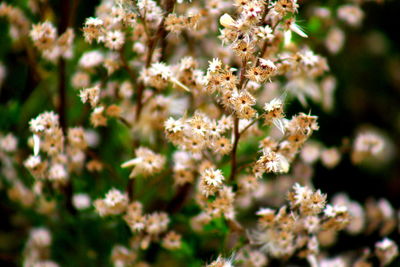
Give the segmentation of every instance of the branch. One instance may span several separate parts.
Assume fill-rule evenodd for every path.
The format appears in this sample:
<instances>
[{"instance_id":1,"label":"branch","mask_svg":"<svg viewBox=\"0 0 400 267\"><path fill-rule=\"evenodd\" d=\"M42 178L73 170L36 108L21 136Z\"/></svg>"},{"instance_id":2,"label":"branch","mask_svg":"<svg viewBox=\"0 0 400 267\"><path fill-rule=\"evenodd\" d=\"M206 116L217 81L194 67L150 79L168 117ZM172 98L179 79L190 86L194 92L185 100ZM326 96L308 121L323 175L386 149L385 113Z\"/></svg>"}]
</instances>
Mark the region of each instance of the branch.
<instances>
[{"instance_id":1,"label":"branch","mask_svg":"<svg viewBox=\"0 0 400 267\"><path fill-rule=\"evenodd\" d=\"M258 121L262 116L258 116L260 117L257 117L251 122L241 131L240 132L239 134L241 135L245 133L248 129Z\"/></svg>"},{"instance_id":2,"label":"branch","mask_svg":"<svg viewBox=\"0 0 400 267\"><path fill-rule=\"evenodd\" d=\"M234 182L236 174L237 170L237 158L236 160L237 149L240 137L239 126L239 118L235 115L237 114L233 114L234 122L234 127L233 131L234 139L233 147L231 153L231 171L229 180ZM244 58L242 62L242 67L240 73L240 79L238 88L239 90L243 89L246 80L248 80L245 75L247 62Z\"/></svg>"},{"instance_id":3,"label":"branch","mask_svg":"<svg viewBox=\"0 0 400 267\"><path fill-rule=\"evenodd\" d=\"M147 35L147 41L148 47L146 56L145 67L146 69L150 67L152 59L155 49L157 46L158 41L166 36L166 31L164 27L165 18L168 14L172 12L176 0L166 0L164 9L166 11L160 23L154 36ZM144 85L143 81L140 81L137 88L137 101L135 119L137 122L140 118L143 105L143 95Z\"/></svg>"},{"instance_id":4,"label":"branch","mask_svg":"<svg viewBox=\"0 0 400 267\"><path fill-rule=\"evenodd\" d=\"M187 183L182 186L180 186L176 194L172 200L171 200L166 209L166 210L169 214L176 213L181 209L186 201L187 200L192 188L193 184L189 183Z\"/></svg>"},{"instance_id":5,"label":"branch","mask_svg":"<svg viewBox=\"0 0 400 267\"><path fill-rule=\"evenodd\" d=\"M59 98L58 109L58 113L60 117L60 125L64 134L68 133L67 132L67 111L66 113L67 105L67 101L66 84L67 80L66 67L66 63L65 59L61 57L58 63L58 78L59 86L58 90ZM76 10L78 6L78 0L71 1L65 1L62 5L61 15L60 22L58 28L59 33L64 33L68 27L72 26L74 22ZM68 181L70 182L64 187L64 193L66 197L66 207L72 215L76 215L76 211L72 203L73 192L72 181Z\"/></svg>"}]
</instances>

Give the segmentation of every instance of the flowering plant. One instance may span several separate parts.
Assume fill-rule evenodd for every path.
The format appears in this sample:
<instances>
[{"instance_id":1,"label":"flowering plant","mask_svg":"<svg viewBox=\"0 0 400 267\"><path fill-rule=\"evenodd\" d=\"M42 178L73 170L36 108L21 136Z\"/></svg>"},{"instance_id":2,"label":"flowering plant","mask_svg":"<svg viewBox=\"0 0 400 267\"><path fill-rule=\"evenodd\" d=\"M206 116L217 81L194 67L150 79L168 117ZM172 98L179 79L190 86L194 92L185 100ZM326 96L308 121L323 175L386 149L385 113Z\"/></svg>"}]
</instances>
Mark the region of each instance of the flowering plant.
<instances>
[{"instance_id":1,"label":"flowering plant","mask_svg":"<svg viewBox=\"0 0 400 267\"><path fill-rule=\"evenodd\" d=\"M17 261L25 266L61 266L70 264L129 266L254 266L367 266L396 264L398 249L394 236L398 221L395 209L387 199L369 200L364 205L352 199L351 192L328 195L318 188L312 177L319 164L330 171L345 161L359 167L373 161L390 162L390 138L375 128L362 128L354 137L334 146L326 145L314 135L326 124L320 118L335 109L334 95L337 81L325 55L333 57L343 49L347 28L361 27L364 18L363 1L332 3L328 7L309 1L285 0L210 0L189 2L170 0L104 0L75 27L75 20L80 4L77 0L62 2L59 19L55 6L45 0L30 0L23 4L0 3L0 15L9 25L9 41L27 60L32 103L26 100L25 132L21 136L8 132L0 133L1 182L9 202L16 203L21 216L12 220L15 225L29 230ZM354 246L347 251L335 250L341 244L337 236L356 236L378 232L380 236L371 246ZM0 87L6 75L6 65L0 65Z\"/></svg>"}]
</instances>

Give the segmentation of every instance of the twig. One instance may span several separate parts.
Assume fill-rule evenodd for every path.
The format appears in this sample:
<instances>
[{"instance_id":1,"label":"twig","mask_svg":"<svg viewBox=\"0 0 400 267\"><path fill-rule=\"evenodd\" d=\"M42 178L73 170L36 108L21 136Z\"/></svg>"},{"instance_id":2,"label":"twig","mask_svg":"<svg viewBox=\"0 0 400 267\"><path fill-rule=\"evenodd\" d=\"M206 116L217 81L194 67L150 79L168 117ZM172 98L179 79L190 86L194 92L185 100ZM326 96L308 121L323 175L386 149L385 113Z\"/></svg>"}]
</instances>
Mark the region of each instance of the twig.
<instances>
[{"instance_id":1,"label":"twig","mask_svg":"<svg viewBox=\"0 0 400 267\"><path fill-rule=\"evenodd\" d=\"M132 127L133 127L131 123L124 118L120 116L118 117L117 117L119 121L127 127L127 128L132 129Z\"/></svg>"},{"instance_id":2,"label":"twig","mask_svg":"<svg viewBox=\"0 0 400 267\"><path fill-rule=\"evenodd\" d=\"M150 67L154 52L158 42L162 38L166 35L166 31L164 27L165 18L168 14L172 12L176 0L166 0L165 6L164 8L166 12L165 13L160 23L154 36L147 35L147 47L148 47L146 56L145 67L146 69ZM144 85L143 81L140 81L137 87L137 103L136 107L135 120L139 121L143 105L143 97Z\"/></svg>"},{"instance_id":3,"label":"twig","mask_svg":"<svg viewBox=\"0 0 400 267\"><path fill-rule=\"evenodd\" d=\"M247 163L240 166L239 167L237 170L237 172L239 172L244 169L253 165L255 163L253 162L249 162L251 163Z\"/></svg>"},{"instance_id":4,"label":"twig","mask_svg":"<svg viewBox=\"0 0 400 267\"><path fill-rule=\"evenodd\" d=\"M134 198L134 189L135 183L134 179L136 178L129 178L127 186L127 193L129 201L132 201Z\"/></svg>"},{"instance_id":5,"label":"twig","mask_svg":"<svg viewBox=\"0 0 400 267\"><path fill-rule=\"evenodd\" d=\"M66 62L64 58L60 58L58 64L58 70L59 86L58 90L59 96L58 111L60 118L60 125L65 135L67 131L67 111L66 113L67 105L66 83L67 81L66 66ZM75 17L76 10L78 6L78 0L74 0L72 3L69 1L65 1L62 6L60 24L58 25L58 29L60 33L65 32L67 28L73 25ZM72 215L76 215L76 210L72 204L73 190L72 183L70 180L64 188L64 193L66 197L66 208Z\"/></svg>"},{"instance_id":6,"label":"twig","mask_svg":"<svg viewBox=\"0 0 400 267\"><path fill-rule=\"evenodd\" d=\"M189 183L187 183L184 185L179 187L179 188L176 194L172 200L171 200L166 209L166 210L169 214L176 213L181 209L186 201L187 200L192 188L193 184Z\"/></svg>"},{"instance_id":7,"label":"twig","mask_svg":"<svg viewBox=\"0 0 400 267\"><path fill-rule=\"evenodd\" d=\"M78 7L80 0L73 0L70 9L70 13L68 17L68 27L73 27L73 25L75 22L77 11L76 11Z\"/></svg>"},{"instance_id":8,"label":"twig","mask_svg":"<svg viewBox=\"0 0 400 267\"><path fill-rule=\"evenodd\" d=\"M240 73L240 79L238 87L240 91L242 89L246 79L246 76L245 75L247 62L246 59L243 59L242 63L242 67Z\"/></svg>"},{"instance_id":9,"label":"twig","mask_svg":"<svg viewBox=\"0 0 400 267\"><path fill-rule=\"evenodd\" d=\"M237 168L237 161L236 156L237 152L237 148L241 135L260 118L257 118L248 125L239 133L239 120L234 113L234 130L233 128L234 139L233 148L231 154L231 168L230 181L234 181L236 176ZM242 67L240 73L240 78L238 88L239 90L244 89L249 79L245 76L247 61L243 59L242 63ZM265 40L260 52L261 52L255 63L255 67L259 64L260 60L264 55L269 44L269 40ZM278 26L279 22L278 22L272 27L274 32L277 26ZM269 9L266 9L263 15L264 19L267 14Z\"/></svg>"},{"instance_id":10,"label":"twig","mask_svg":"<svg viewBox=\"0 0 400 267\"><path fill-rule=\"evenodd\" d=\"M58 113L60 117L60 125L64 134L66 134L67 126L66 101L67 103L66 90L66 63L64 59L60 59L59 62L58 70L59 84L58 92L59 94Z\"/></svg>"},{"instance_id":11,"label":"twig","mask_svg":"<svg viewBox=\"0 0 400 267\"><path fill-rule=\"evenodd\" d=\"M261 116L259 117L257 117L251 122L241 131L240 132L239 134L241 135L245 133L249 128L261 118L262 118Z\"/></svg>"},{"instance_id":12,"label":"twig","mask_svg":"<svg viewBox=\"0 0 400 267\"><path fill-rule=\"evenodd\" d=\"M236 161L237 148L240 137L239 128L239 120L235 115L234 117L234 132L233 130L234 137L234 141L232 150L231 155L231 171L229 180L232 181L236 180L235 179L237 168L237 159Z\"/></svg>"},{"instance_id":13,"label":"twig","mask_svg":"<svg viewBox=\"0 0 400 267\"><path fill-rule=\"evenodd\" d=\"M233 147L231 153L231 171L229 180L234 182L237 170L237 158L236 160L237 154L237 149L240 137L239 126L239 118L235 115L237 114L233 114L234 126L233 130L234 140ZM247 60L246 62L245 58L242 62L242 67L240 73L240 79L238 89L241 90L245 84L246 76L245 76Z\"/></svg>"}]
</instances>

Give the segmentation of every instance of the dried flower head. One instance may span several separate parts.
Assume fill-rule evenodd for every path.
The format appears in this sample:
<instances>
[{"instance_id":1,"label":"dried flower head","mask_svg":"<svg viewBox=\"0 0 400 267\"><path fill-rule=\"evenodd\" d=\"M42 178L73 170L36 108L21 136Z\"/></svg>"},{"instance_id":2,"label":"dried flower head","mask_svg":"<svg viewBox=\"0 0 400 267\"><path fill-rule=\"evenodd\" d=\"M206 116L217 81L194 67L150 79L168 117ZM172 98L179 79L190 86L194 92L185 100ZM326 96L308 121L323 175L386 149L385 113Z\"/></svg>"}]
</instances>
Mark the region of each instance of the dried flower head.
<instances>
[{"instance_id":1,"label":"dried flower head","mask_svg":"<svg viewBox=\"0 0 400 267\"><path fill-rule=\"evenodd\" d=\"M98 199L94 201L94 206L96 210L100 216L104 216L115 215L123 213L126 209L128 205L128 200L127 196L120 191L114 188L110 190L109 190L106 195L104 199Z\"/></svg>"},{"instance_id":2,"label":"dried flower head","mask_svg":"<svg viewBox=\"0 0 400 267\"><path fill-rule=\"evenodd\" d=\"M122 168L134 167L130 175L130 178L133 178L139 175L148 176L156 173L161 171L164 166L166 160L164 156L155 153L149 149L144 147L141 147L135 150L136 158L130 160L126 162L121 165Z\"/></svg>"},{"instance_id":3,"label":"dried flower head","mask_svg":"<svg viewBox=\"0 0 400 267\"><path fill-rule=\"evenodd\" d=\"M206 196L213 195L217 192L218 189L220 189L223 183L224 177L221 170L209 168L209 169L204 170L201 176L200 185L199 183L199 188L202 194Z\"/></svg>"}]
</instances>

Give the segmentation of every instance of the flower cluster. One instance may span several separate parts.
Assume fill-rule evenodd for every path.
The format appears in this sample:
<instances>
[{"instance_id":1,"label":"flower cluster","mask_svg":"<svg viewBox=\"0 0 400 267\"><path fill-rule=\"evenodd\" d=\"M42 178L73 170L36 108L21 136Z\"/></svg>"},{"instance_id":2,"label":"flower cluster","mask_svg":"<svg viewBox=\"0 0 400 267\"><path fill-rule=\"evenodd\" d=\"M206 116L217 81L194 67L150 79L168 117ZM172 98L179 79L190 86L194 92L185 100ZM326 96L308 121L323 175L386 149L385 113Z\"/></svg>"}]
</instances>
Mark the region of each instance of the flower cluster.
<instances>
[{"instance_id":1,"label":"flower cluster","mask_svg":"<svg viewBox=\"0 0 400 267\"><path fill-rule=\"evenodd\" d=\"M346 206L338 206L326 205L326 195L322 194L319 190L313 191L308 187L295 184L292 192L289 193L288 197L290 205L290 212L285 205L277 211L269 208L262 208L256 214L260 216L259 223L259 230L254 233L253 237L256 242L261 245L263 250L273 257L286 257L298 252L301 257L317 256L319 252L319 242L317 237L319 232L332 230L337 231L342 229L349 223L349 215Z\"/></svg>"},{"instance_id":2,"label":"flower cluster","mask_svg":"<svg viewBox=\"0 0 400 267\"><path fill-rule=\"evenodd\" d=\"M188 119L184 117L179 119L169 118L165 123L165 131L168 139L183 150L189 151L195 154L199 154L204 150L208 148L212 150L215 153L222 155L228 154L232 150L232 145L229 139L222 135L232 128L232 123L229 117L225 116L221 117L218 121L211 119L203 113L198 112Z\"/></svg>"},{"instance_id":3,"label":"flower cluster","mask_svg":"<svg viewBox=\"0 0 400 267\"><path fill-rule=\"evenodd\" d=\"M24 162L25 165L36 179L37 189L40 193L40 188L44 185L42 181L46 180L51 181L56 187L61 185L65 186L68 182L71 173L76 173L81 171L84 165L85 155L84 151L88 146L84 129L80 127L73 128L69 128L66 137L59 123L59 116L53 112L45 112L30 121L30 128L33 134L31 141L34 153ZM40 154L40 151L48 157L43 159Z\"/></svg>"},{"instance_id":4,"label":"flower cluster","mask_svg":"<svg viewBox=\"0 0 400 267\"><path fill-rule=\"evenodd\" d=\"M147 176L152 175L156 173L161 171L165 162L165 157L161 155L155 153L149 149L144 147L139 147L141 148L136 149L135 154L136 154L136 158L130 160L122 164L121 167L125 168L130 167L134 167L130 175L130 178L133 178L139 175Z\"/></svg>"},{"instance_id":5,"label":"flower cluster","mask_svg":"<svg viewBox=\"0 0 400 267\"><path fill-rule=\"evenodd\" d=\"M24 249L24 264L28 266L43 266L58 267L59 265L55 262L50 259L50 252L52 240L52 236L49 230L45 228L39 227L41 228L34 228L30 231L28 240Z\"/></svg>"},{"instance_id":6,"label":"flower cluster","mask_svg":"<svg viewBox=\"0 0 400 267\"><path fill-rule=\"evenodd\" d=\"M95 225L101 230L122 227L130 230L129 236L109 237L111 262L116 266L147 266L151 263L172 266L198 266L200 262L209 267L260 267L280 261L290 264L293 256L305 259L313 267L349 266L360 267L372 266L373 259L385 266L393 262L398 255L398 246L392 237L399 226L400 214L386 198L371 198L359 203L343 192L330 197L313 187L312 179L317 161L330 170L349 159L356 166L390 157L390 141L381 131L361 130L351 140L344 138L341 144L326 145L312 138L324 116L316 116L320 109L329 113L334 107L335 77L331 74L327 59L314 51L341 52L346 38L343 23L354 28L360 26L364 16L360 0L350 3L334 3L334 8L306 5L306 15L315 19L303 29L297 15L300 10L300 0L211 0L188 2L169 0L101 0L91 17L85 19L80 31L73 29L76 0L68 6L56 25L55 12L47 1L29 0L32 15L26 16L23 9L0 3L0 15L10 23L10 34L15 48L27 50L23 54L29 64L29 84L53 92L53 86L46 86L53 68L58 71L58 93L51 103L58 112L45 111L30 120L28 146L33 152L29 155L19 145L18 134L0 131L0 172L4 178L0 182L0 189L7 187L8 198L42 215L40 222L51 222L51 229L66 225L79 216L79 228L106 220ZM34 228L30 231L23 253L23 266L59 266L51 260L52 236L47 228ZM380 238L373 248L331 256L320 248L336 244L340 230L352 235L376 233ZM29 187L18 168L22 163L34 178ZM26 227L30 214L12 218L13 224ZM298 102L306 109L311 100L319 108L293 111L292 102ZM91 248L83 255L102 262L104 257ZM9 73L0 61L0 87ZM324 31L322 43L311 28ZM34 23L27 18L38 16Z\"/></svg>"},{"instance_id":7,"label":"flower cluster","mask_svg":"<svg viewBox=\"0 0 400 267\"><path fill-rule=\"evenodd\" d=\"M159 237L163 234L168 230L168 225L170 221L168 214L164 212L155 212L148 214L143 214L143 205L139 202L133 202L128 205L126 212L124 216L124 220L131 230L134 233L138 234L136 242L140 247L142 249L147 249L152 241L157 242L159 241ZM162 245L168 249L176 249L180 247L180 242L181 236L172 231L167 233L162 241Z\"/></svg>"},{"instance_id":8,"label":"flower cluster","mask_svg":"<svg viewBox=\"0 0 400 267\"><path fill-rule=\"evenodd\" d=\"M62 35L58 36L57 31L53 25L49 22L44 22L32 26L32 28L30 32L30 36L35 46L38 50L42 52L43 57L49 60L49 61L56 62L57 59L61 57L67 59L71 58L73 54L72 49L73 41L75 36L72 29L67 29Z\"/></svg>"},{"instance_id":9,"label":"flower cluster","mask_svg":"<svg viewBox=\"0 0 400 267\"><path fill-rule=\"evenodd\" d=\"M100 216L106 216L120 214L124 212L127 208L128 203L128 199L127 196L116 189L112 189L107 192L107 193L104 199L98 199L94 201L94 205L96 209Z\"/></svg>"}]
</instances>

